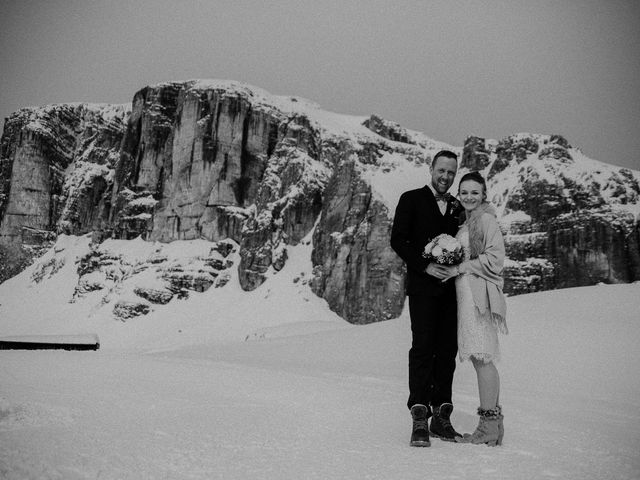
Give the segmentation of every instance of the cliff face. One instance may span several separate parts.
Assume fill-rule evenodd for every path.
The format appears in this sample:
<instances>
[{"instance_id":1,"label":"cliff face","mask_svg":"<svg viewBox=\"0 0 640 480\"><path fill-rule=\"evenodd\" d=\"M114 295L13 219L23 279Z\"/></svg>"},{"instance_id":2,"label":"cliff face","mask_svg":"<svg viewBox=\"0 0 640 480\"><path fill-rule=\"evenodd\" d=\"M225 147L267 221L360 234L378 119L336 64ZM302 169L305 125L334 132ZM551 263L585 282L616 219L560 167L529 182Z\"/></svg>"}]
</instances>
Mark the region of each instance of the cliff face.
<instances>
[{"instance_id":1,"label":"cliff face","mask_svg":"<svg viewBox=\"0 0 640 480\"><path fill-rule=\"evenodd\" d=\"M117 106L77 104L73 105L56 105L39 109L23 109L7 119L1 142L0 161L0 215L2 219L0 234L3 243L13 243L21 237L23 228L42 230L55 230L58 225L67 233L85 233L99 226L99 215L105 206L99 206L109 181L108 175L118 157L127 113L126 108Z\"/></svg>"},{"instance_id":2,"label":"cliff face","mask_svg":"<svg viewBox=\"0 0 640 480\"><path fill-rule=\"evenodd\" d=\"M340 163L325 192L326 199L318 226L313 235L314 248L312 258L315 267L312 288L315 293L328 301L342 317L359 319L364 323L397 317L402 311L404 303L404 264L389 246L392 219L383 203L375 200L370 186L362 177L359 162L353 158Z\"/></svg>"},{"instance_id":3,"label":"cliff face","mask_svg":"<svg viewBox=\"0 0 640 480\"><path fill-rule=\"evenodd\" d=\"M0 143L0 247L12 253L5 258L6 273L13 273L13 265L21 265L29 260L25 258L41 252L40 246L48 246L53 234L60 232L71 234L83 234L100 228L107 218L109 207L108 193L115 163L119 156L120 145L128 112L124 106L80 104L21 109L7 119Z\"/></svg>"},{"instance_id":4,"label":"cliff face","mask_svg":"<svg viewBox=\"0 0 640 480\"><path fill-rule=\"evenodd\" d=\"M116 206L112 218L118 236L130 238L143 233L151 239L165 242L179 239L206 238L212 240L228 237L239 240L237 209L253 204L269 157L283 133L278 131L283 119L276 110L265 112L253 108L249 93L227 91L222 88L200 88L194 84L167 84L146 88L136 94L116 173L113 201ZM158 203L143 211L131 207L131 200L152 196ZM153 213L153 221L142 222L142 213Z\"/></svg>"},{"instance_id":5,"label":"cliff face","mask_svg":"<svg viewBox=\"0 0 640 480\"><path fill-rule=\"evenodd\" d=\"M377 117L353 117L326 112L304 99L277 96L237 82L190 81L147 86L135 94L130 112L122 106L63 105L21 110L6 121L0 160L0 256L18 258L11 250L40 245L34 257L59 234L78 235L91 232L93 240L87 254L78 260L78 283L73 300L102 294L100 302L113 304L113 315L124 320L211 287L225 287L234 270L243 290L253 290L287 265L292 247L311 242L311 272L302 280L338 314L352 323L369 323L399 316L404 305L405 266L388 245L395 205L401 192L427 184L430 158L443 147L461 153L460 174L477 169L488 178L490 199L498 206L507 244L506 291L516 293L601 282L626 282L640 279L640 236L636 216L640 174L587 159L560 136L519 134L497 141L470 136L461 150ZM197 255L179 260L152 246L144 260L112 253L107 243L134 240L154 245L191 241L204 242ZM55 273L55 262L43 264L37 282ZM128 291L126 300L115 294Z\"/></svg>"},{"instance_id":6,"label":"cliff face","mask_svg":"<svg viewBox=\"0 0 640 480\"><path fill-rule=\"evenodd\" d=\"M319 110L302 99L277 97L236 84L188 82L167 84L145 88L136 94L116 170L112 198L111 220L115 238L141 237L164 242L179 240L204 239L215 242L229 237L240 245L238 268L240 283L245 290L251 290L263 283L270 271L278 272L287 262L287 247L296 245L318 225L314 238L315 292L327 300L331 308L353 323L366 323L399 315L403 305L402 264L388 246L390 219L386 206L371 199L371 187L359 178L358 163L374 161L385 140L357 123L362 138L350 138L348 134L329 130L313 116ZM353 266L343 270L344 252L352 252ZM343 236L339 244L334 240L338 234Z\"/></svg>"}]
</instances>

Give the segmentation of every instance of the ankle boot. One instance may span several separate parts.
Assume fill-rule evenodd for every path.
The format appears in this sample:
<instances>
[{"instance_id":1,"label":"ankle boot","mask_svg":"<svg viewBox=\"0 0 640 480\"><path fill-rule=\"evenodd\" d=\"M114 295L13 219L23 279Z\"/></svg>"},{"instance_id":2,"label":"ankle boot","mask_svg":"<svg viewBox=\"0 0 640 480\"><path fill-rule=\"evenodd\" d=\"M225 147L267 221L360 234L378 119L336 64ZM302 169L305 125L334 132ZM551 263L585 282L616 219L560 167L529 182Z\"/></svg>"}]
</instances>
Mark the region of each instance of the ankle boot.
<instances>
[{"instance_id":1,"label":"ankle boot","mask_svg":"<svg viewBox=\"0 0 640 480\"><path fill-rule=\"evenodd\" d=\"M450 417L453 410L453 405L450 403L443 403L443 404L433 409L433 416L430 423L430 429L429 429L431 436L439 438L445 441L455 441L456 437L461 437L462 435L457 432L453 427L450 420Z\"/></svg>"},{"instance_id":2,"label":"ankle boot","mask_svg":"<svg viewBox=\"0 0 640 480\"><path fill-rule=\"evenodd\" d=\"M416 447L429 447L430 445L428 426L428 420L430 413L427 407L421 404L416 404L411 407L411 414L413 421L412 432L410 441L410 445Z\"/></svg>"},{"instance_id":3,"label":"ankle boot","mask_svg":"<svg viewBox=\"0 0 640 480\"><path fill-rule=\"evenodd\" d=\"M471 434L465 434L462 439L458 438L455 440L463 443L482 444L486 444L489 446L497 446L500 438L499 423L499 414L497 409L485 410L480 408L478 409L479 421L475 431Z\"/></svg>"}]
</instances>

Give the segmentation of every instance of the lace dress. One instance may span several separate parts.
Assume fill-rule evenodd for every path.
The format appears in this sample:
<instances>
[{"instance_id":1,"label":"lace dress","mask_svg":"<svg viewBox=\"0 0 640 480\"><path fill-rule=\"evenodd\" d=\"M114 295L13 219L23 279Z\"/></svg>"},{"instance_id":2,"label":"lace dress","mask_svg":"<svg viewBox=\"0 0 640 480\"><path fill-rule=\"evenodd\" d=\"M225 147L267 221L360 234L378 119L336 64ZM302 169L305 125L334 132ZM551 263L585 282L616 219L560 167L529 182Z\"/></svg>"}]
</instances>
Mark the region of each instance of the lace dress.
<instances>
[{"instance_id":1,"label":"lace dress","mask_svg":"<svg viewBox=\"0 0 640 480\"><path fill-rule=\"evenodd\" d=\"M458 307L458 351L460 360L464 361L472 357L487 362L499 360L500 356L497 326L491 321L489 309L485 316L481 315L475 307L468 278L468 273L457 277L455 281ZM465 260L469 260L469 235L467 226L463 225L456 236L464 248Z\"/></svg>"}]
</instances>

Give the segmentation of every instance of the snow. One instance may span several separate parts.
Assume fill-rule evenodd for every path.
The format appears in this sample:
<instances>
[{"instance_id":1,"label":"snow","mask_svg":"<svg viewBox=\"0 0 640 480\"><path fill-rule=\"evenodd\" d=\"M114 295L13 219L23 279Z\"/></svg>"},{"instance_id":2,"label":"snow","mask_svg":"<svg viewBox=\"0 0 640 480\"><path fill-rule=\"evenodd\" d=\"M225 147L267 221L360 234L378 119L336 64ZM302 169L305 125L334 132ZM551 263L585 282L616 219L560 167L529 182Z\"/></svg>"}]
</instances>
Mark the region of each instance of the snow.
<instances>
[{"instance_id":1,"label":"snow","mask_svg":"<svg viewBox=\"0 0 640 480\"><path fill-rule=\"evenodd\" d=\"M638 202L638 195L631 186L633 182L640 183L640 172L624 169L629 178L624 181L620 178L621 172L620 168L586 157L578 148L568 148L568 152L574 160L567 162L563 162L552 159L540 160L539 152L527 154L527 158L520 162L512 162L505 168L488 181L489 200L496 204L499 217L503 216L509 195L521 188L521 177L534 178L545 181L549 184L564 187L565 182L561 177L574 181L579 185L587 186L594 185L598 188L606 205L613 210L632 215L636 218L640 218L640 202ZM530 138L539 143L541 150L547 144L550 136L537 134L520 133L508 138L519 139ZM616 189L622 189L624 193L623 197L627 203L623 203ZM487 178L491 166L491 162L482 173ZM569 198L571 193L564 188L565 192Z\"/></svg>"},{"instance_id":2,"label":"snow","mask_svg":"<svg viewBox=\"0 0 640 480\"><path fill-rule=\"evenodd\" d=\"M371 165L361 164L362 179L370 184L374 198L386 206L391 218L398 202L400 196L404 191L422 187L430 181L429 165L425 163L411 162L402 154L398 152L382 152L378 165Z\"/></svg>"},{"instance_id":3,"label":"snow","mask_svg":"<svg viewBox=\"0 0 640 480\"><path fill-rule=\"evenodd\" d=\"M305 116L326 134L343 137L362 138L378 137L361 124L368 117L346 115L325 111L316 103L300 97L274 95L260 88L239 81L218 79L196 79L185 82L168 82L187 85L187 91L194 90L217 90L224 91L224 95L238 95L250 98L255 107L261 106L267 110L271 110L275 107L286 115L301 115ZM162 87L166 82L154 86Z\"/></svg>"},{"instance_id":4,"label":"snow","mask_svg":"<svg viewBox=\"0 0 640 480\"><path fill-rule=\"evenodd\" d=\"M402 152L381 151L379 160L375 165L365 164L358 164L361 174L361 178L370 185L374 199L380 202L386 207L389 217L392 218L401 194L408 190L420 188L431 182L430 165L423 161L417 160L411 161ZM435 154L439 149L434 150L425 150L424 156ZM456 186L449 191L454 192L458 190ZM450 146L449 149L456 150Z\"/></svg>"},{"instance_id":5,"label":"snow","mask_svg":"<svg viewBox=\"0 0 640 480\"><path fill-rule=\"evenodd\" d=\"M96 115L106 122L120 121L131 112L131 104L84 103L80 102L68 102L59 104L52 104L41 106L32 106L22 108L13 114L12 117L17 116L22 117L26 121L24 128L42 133L46 135L51 134L51 127L47 117L60 109L71 109L82 110L91 115Z\"/></svg>"},{"instance_id":6,"label":"snow","mask_svg":"<svg viewBox=\"0 0 640 480\"><path fill-rule=\"evenodd\" d=\"M137 198L128 202L128 206L133 207L138 207L153 208L158 202L158 200L155 200L152 195L147 195L149 196L141 197Z\"/></svg>"},{"instance_id":7,"label":"snow","mask_svg":"<svg viewBox=\"0 0 640 480\"><path fill-rule=\"evenodd\" d=\"M503 224L507 225L516 222L520 222L527 223L531 222L531 216L521 211L514 211L516 212L511 212L502 216L500 220Z\"/></svg>"},{"instance_id":8,"label":"snow","mask_svg":"<svg viewBox=\"0 0 640 480\"><path fill-rule=\"evenodd\" d=\"M218 79L196 79L183 82L165 82L153 86L160 87L170 84L182 84L187 86L187 92L191 90L218 90L224 92L224 95L236 95L249 97L255 108L263 108L268 111L273 111L274 107L285 115L292 116L304 116L327 137L336 137L342 139L350 139L357 143L359 141L369 141L395 143L381 137L364 126L363 122L369 118L368 116L343 114L323 110L319 104L310 100L296 96L272 94L261 88L237 81ZM447 144L433 140L422 133L410 130L406 130L412 139L427 149L437 150L443 148L450 148Z\"/></svg>"},{"instance_id":9,"label":"snow","mask_svg":"<svg viewBox=\"0 0 640 480\"><path fill-rule=\"evenodd\" d=\"M88 251L88 237L62 237L55 249L66 263L52 265L38 284L30 281L35 266L0 286L0 336L99 333L101 348L96 352L32 351L0 351L0 476L4 479L129 479L152 478L193 479L344 479L435 478L458 479L640 479L640 357L639 340L640 283L573 288L508 298L510 336L501 337L503 358L499 365L506 433L503 447L460 445L433 440L430 449L408 447L411 422L406 406L406 359L411 337L407 310L400 318L364 326L348 325L310 292L309 238L288 251L289 262L254 292L242 292L235 277L228 285L175 302L126 323L67 300L77 279L75 255ZM454 384L454 424L459 431L472 431L476 424L477 388L474 370L468 362L458 364ZM130 258L153 254L157 246L139 239L128 243L115 241L106 247ZM208 242L174 243L163 255L206 255ZM42 262L53 259L53 249Z\"/></svg>"}]
</instances>

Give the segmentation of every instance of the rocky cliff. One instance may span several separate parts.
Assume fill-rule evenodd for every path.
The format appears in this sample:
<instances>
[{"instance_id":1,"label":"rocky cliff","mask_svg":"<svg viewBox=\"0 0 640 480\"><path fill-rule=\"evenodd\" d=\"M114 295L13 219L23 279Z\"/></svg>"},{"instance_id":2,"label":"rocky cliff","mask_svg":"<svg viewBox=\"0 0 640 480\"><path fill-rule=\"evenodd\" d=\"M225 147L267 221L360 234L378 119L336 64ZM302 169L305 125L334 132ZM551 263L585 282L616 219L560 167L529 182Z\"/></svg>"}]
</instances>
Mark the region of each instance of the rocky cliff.
<instances>
[{"instance_id":1,"label":"rocky cliff","mask_svg":"<svg viewBox=\"0 0 640 480\"><path fill-rule=\"evenodd\" d=\"M15 113L6 120L0 143L0 253L3 258L3 273L5 277L15 273L48 246L58 233L81 234L104 228L110 206L109 196L114 167L120 155L120 146L129 112L126 106L90 104L64 104L37 108L25 108Z\"/></svg>"},{"instance_id":2,"label":"rocky cliff","mask_svg":"<svg viewBox=\"0 0 640 480\"><path fill-rule=\"evenodd\" d=\"M21 110L6 120L0 159L0 243L6 258L16 259L15 251L31 245L44 247L58 235L92 234L91 248L78 262L78 282L74 299L101 290L103 302L113 304L114 315L123 320L212 287L224 287L234 270L243 290L252 291L287 265L290 249L310 241L312 270L303 281L336 312L351 323L367 323L399 316L404 304L404 265L388 245L395 204L402 191L426 184L431 157L442 147L461 153L461 173L478 169L488 177L491 197L500 210L508 248L507 292L516 293L601 282L629 282L640 278L640 253L637 214L640 174L588 159L559 136L518 134L497 142L470 136L462 148L447 145L375 116L355 117L326 112L305 99L277 96L234 81L187 81L147 86L135 94L131 108L93 105L63 105ZM105 241L136 239L160 245L180 241L209 242L203 253L181 264L155 253L137 262L109 252ZM134 278L156 277L151 286L135 285ZM127 301L115 298L126 284ZM52 274L45 264L39 271Z\"/></svg>"},{"instance_id":3,"label":"rocky cliff","mask_svg":"<svg viewBox=\"0 0 640 480\"><path fill-rule=\"evenodd\" d=\"M589 285L601 282L613 283L634 281L640 279L638 240L640 236L638 213L640 189L638 172L610 166L587 158L560 135L517 134L497 142L471 136L465 142L462 167L483 172L486 176L493 201L500 209L509 261L505 272L507 280L505 291L513 294L574 286Z\"/></svg>"}]
</instances>

